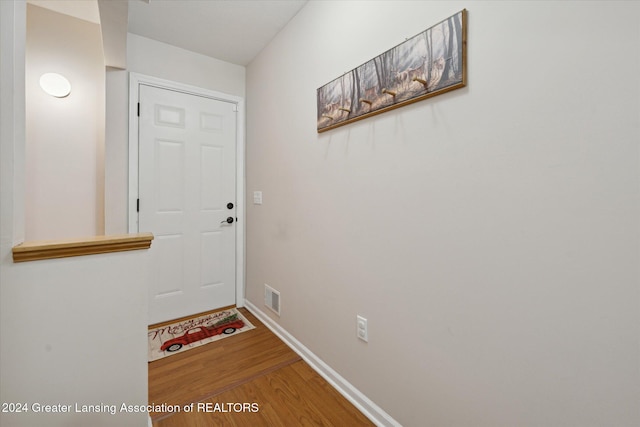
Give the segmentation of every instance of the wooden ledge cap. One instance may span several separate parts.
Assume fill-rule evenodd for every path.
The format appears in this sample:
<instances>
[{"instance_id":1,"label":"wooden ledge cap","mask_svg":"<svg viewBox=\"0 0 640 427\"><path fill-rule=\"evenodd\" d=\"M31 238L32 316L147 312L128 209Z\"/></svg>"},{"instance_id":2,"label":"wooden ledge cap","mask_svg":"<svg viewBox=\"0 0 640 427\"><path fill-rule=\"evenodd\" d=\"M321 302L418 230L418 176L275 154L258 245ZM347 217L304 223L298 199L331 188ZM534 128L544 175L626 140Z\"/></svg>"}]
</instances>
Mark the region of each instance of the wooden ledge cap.
<instances>
[{"instance_id":1,"label":"wooden ledge cap","mask_svg":"<svg viewBox=\"0 0 640 427\"><path fill-rule=\"evenodd\" d=\"M25 242L13 247L13 258L14 262L21 262L57 258L81 256L86 255L136 250L149 249L154 238L153 233L138 233L136 234L113 235L107 236L96 236L79 239L48 241L41 241Z\"/></svg>"}]
</instances>

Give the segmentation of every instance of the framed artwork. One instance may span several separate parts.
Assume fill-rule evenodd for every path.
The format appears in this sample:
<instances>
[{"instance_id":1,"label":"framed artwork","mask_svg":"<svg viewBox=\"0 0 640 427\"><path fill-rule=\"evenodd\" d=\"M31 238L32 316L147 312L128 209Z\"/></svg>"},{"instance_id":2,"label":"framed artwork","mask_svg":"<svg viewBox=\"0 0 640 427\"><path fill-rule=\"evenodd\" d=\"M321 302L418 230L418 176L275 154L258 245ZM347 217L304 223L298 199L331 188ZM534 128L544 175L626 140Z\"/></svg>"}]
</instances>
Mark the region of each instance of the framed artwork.
<instances>
[{"instance_id":1,"label":"framed artwork","mask_svg":"<svg viewBox=\"0 0 640 427\"><path fill-rule=\"evenodd\" d=\"M466 45L467 11L465 9L446 19L321 87L317 91L317 132L322 132L444 93L466 86Z\"/></svg>"}]
</instances>

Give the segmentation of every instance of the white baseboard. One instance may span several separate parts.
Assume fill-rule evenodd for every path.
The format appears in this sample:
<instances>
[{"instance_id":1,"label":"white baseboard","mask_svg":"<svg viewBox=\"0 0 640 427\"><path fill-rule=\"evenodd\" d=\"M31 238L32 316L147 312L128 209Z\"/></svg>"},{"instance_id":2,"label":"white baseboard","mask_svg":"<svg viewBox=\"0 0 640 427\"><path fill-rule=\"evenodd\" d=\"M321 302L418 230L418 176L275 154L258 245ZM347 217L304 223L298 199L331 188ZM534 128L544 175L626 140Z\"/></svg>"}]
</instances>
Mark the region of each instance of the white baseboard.
<instances>
[{"instance_id":1,"label":"white baseboard","mask_svg":"<svg viewBox=\"0 0 640 427\"><path fill-rule=\"evenodd\" d=\"M252 303L245 299L245 307L272 331L276 335L291 348L320 375L369 419L379 427L403 427L399 423L334 370L294 337Z\"/></svg>"}]
</instances>

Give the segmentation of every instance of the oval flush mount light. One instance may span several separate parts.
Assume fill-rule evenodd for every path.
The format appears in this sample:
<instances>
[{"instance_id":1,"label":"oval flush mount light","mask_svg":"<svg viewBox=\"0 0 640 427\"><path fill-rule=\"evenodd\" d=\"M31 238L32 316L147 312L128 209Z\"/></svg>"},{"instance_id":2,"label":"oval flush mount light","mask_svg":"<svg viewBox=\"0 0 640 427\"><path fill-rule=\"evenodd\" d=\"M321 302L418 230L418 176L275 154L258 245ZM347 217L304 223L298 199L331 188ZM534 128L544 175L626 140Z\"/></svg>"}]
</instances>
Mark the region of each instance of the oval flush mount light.
<instances>
[{"instance_id":1,"label":"oval flush mount light","mask_svg":"<svg viewBox=\"0 0 640 427\"><path fill-rule=\"evenodd\" d=\"M71 86L69 81L63 76L59 74L55 73L46 73L41 76L40 81L40 85L43 90L48 94L55 97L63 98L69 95L71 90Z\"/></svg>"}]
</instances>

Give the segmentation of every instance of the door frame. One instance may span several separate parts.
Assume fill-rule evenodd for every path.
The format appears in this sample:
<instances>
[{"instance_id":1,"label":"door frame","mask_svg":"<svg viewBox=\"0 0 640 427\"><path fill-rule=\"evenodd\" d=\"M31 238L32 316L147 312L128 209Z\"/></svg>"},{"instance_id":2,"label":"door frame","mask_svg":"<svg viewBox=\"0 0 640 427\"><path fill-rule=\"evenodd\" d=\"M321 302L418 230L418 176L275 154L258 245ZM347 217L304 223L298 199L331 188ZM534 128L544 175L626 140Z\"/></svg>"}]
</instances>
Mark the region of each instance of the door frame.
<instances>
[{"instance_id":1,"label":"door frame","mask_svg":"<svg viewBox=\"0 0 640 427\"><path fill-rule=\"evenodd\" d=\"M245 208L244 204L245 200L245 103L244 98L185 84L141 74L129 72L129 164L128 185L128 233L139 233L137 202L139 194L139 127L137 107L139 96L139 88L141 84L235 104L237 112L236 129L236 215L239 220L235 223L236 229L236 260L235 273L236 303L237 307L244 307L245 285Z\"/></svg>"}]
</instances>

